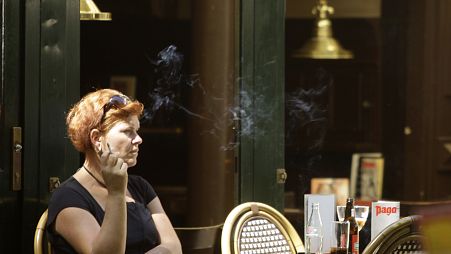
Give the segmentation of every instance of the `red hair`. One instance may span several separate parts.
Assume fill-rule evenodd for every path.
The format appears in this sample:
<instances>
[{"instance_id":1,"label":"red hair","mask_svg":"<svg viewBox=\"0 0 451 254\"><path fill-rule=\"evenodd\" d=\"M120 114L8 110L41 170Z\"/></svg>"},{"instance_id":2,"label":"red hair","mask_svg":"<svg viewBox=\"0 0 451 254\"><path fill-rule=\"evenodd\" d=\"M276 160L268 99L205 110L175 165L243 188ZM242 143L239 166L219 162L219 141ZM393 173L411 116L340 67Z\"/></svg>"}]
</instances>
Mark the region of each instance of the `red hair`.
<instances>
[{"instance_id":1,"label":"red hair","mask_svg":"<svg viewBox=\"0 0 451 254\"><path fill-rule=\"evenodd\" d=\"M108 132L118 121L126 121L130 116L135 115L140 117L143 111L143 104L138 101L131 101L123 107L117 108L112 108L106 112L105 117L103 107L107 104L112 96L116 95L125 96L118 91L111 89L101 89L86 95L77 103L69 111L66 118L67 132L68 136L76 149L79 151L84 153L93 148L90 139L90 133L92 129L98 129L102 132Z\"/></svg>"}]
</instances>

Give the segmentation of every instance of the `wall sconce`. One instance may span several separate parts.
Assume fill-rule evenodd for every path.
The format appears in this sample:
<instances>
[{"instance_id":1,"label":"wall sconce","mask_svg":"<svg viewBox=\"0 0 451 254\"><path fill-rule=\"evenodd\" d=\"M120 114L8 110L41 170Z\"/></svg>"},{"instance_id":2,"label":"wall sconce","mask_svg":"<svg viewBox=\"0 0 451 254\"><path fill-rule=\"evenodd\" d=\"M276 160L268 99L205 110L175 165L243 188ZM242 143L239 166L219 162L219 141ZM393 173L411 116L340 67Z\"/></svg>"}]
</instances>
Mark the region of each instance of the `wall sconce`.
<instances>
[{"instance_id":1,"label":"wall sconce","mask_svg":"<svg viewBox=\"0 0 451 254\"><path fill-rule=\"evenodd\" d=\"M326 0L318 0L317 5L313 8L312 12L316 17L313 37L308 40L301 48L294 51L292 56L296 58L327 59L350 59L354 57L352 52L342 48L339 42L333 38L332 27L331 21L329 19L329 15L333 14L334 10L333 7L329 6Z\"/></svg>"},{"instance_id":2,"label":"wall sconce","mask_svg":"<svg viewBox=\"0 0 451 254\"><path fill-rule=\"evenodd\" d=\"M112 16L111 13L107 12L101 12L96 5L93 0L80 0L80 20L101 21L108 21L112 20Z\"/></svg>"}]
</instances>

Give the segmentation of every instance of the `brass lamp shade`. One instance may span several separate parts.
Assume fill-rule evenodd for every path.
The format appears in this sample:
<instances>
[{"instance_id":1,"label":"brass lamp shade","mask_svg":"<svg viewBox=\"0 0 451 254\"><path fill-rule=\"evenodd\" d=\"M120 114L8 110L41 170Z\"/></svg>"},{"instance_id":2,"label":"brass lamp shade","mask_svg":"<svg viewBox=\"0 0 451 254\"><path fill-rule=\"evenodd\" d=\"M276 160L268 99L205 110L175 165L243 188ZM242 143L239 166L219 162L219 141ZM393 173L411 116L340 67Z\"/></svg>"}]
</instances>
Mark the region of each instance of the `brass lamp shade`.
<instances>
[{"instance_id":1,"label":"brass lamp shade","mask_svg":"<svg viewBox=\"0 0 451 254\"><path fill-rule=\"evenodd\" d=\"M327 5L327 0L318 0L318 5L314 8L312 12L317 16L314 29L314 36L305 43L301 48L294 51L292 56L296 58L327 59L349 59L353 58L353 53L350 51L342 48L340 44L337 40L333 38L332 33L332 26L331 22L328 18L328 15L333 13L333 8Z\"/></svg>"},{"instance_id":2,"label":"brass lamp shade","mask_svg":"<svg viewBox=\"0 0 451 254\"><path fill-rule=\"evenodd\" d=\"M107 12L101 12L93 1L94 0L80 0L80 20L90 20L95 21L93 20L100 21L108 21L112 20L112 16L111 13Z\"/></svg>"}]
</instances>

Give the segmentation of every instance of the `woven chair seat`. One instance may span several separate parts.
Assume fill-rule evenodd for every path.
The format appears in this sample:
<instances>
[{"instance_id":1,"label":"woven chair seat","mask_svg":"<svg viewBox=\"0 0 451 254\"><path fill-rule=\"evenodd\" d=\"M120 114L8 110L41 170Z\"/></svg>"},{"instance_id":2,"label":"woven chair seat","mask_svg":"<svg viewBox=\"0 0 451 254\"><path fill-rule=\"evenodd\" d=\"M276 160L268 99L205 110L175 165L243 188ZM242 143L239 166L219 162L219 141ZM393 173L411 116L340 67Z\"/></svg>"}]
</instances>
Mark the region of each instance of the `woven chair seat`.
<instances>
[{"instance_id":1,"label":"woven chair seat","mask_svg":"<svg viewBox=\"0 0 451 254\"><path fill-rule=\"evenodd\" d=\"M265 204L254 202L247 202L236 207L230 212L225 221L221 237L221 248L223 254L267 254L275 254L294 254L304 252L304 246L298 234L288 220L279 212L275 209Z\"/></svg>"},{"instance_id":2,"label":"woven chair seat","mask_svg":"<svg viewBox=\"0 0 451 254\"><path fill-rule=\"evenodd\" d=\"M410 239L412 240L407 240L401 243L399 243L393 251L393 254L418 254L423 253L423 249L422 242L416 239Z\"/></svg>"},{"instance_id":3,"label":"woven chair seat","mask_svg":"<svg viewBox=\"0 0 451 254\"><path fill-rule=\"evenodd\" d=\"M239 241L240 253L246 254L259 253L277 253L290 254L290 246L284 235L281 232L274 223L265 218L254 218L244 223L241 233L239 235Z\"/></svg>"}]
</instances>

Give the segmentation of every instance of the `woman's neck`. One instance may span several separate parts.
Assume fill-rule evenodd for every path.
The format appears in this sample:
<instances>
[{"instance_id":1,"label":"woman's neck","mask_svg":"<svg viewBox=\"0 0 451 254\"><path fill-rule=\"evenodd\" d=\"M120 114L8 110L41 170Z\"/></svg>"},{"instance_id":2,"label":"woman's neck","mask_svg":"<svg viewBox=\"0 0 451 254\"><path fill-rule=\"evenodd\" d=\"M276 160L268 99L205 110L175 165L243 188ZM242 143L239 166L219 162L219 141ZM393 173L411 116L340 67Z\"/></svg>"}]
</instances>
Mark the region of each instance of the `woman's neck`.
<instances>
[{"instance_id":1,"label":"woman's neck","mask_svg":"<svg viewBox=\"0 0 451 254\"><path fill-rule=\"evenodd\" d=\"M96 151L90 151L85 154L85 160L83 164L83 166L84 166L90 170L92 172L93 172L97 173L101 175L100 163L98 155L94 152Z\"/></svg>"},{"instance_id":2,"label":"woman's neck","mask_svg":"<svg viewBox=\"0 0 451 254\"><path fill-rule=\"evenodd\" d=\"M86 156L85 160L82 166L82 169L88 173L92 179L96 181L99 185L106 188L105 182L104 180L101 172L99 159L93 150L91 153L87 153Z\"/></svg>"}]
</instances>

